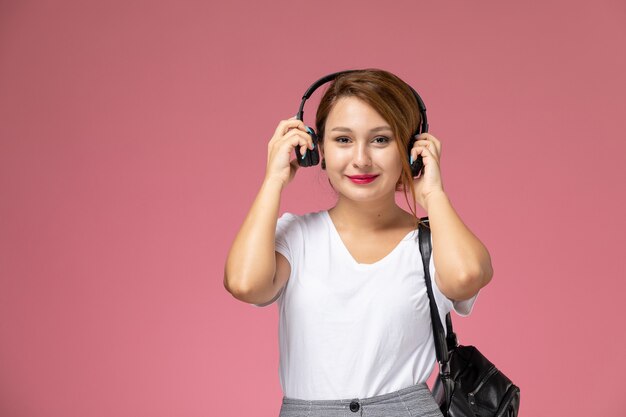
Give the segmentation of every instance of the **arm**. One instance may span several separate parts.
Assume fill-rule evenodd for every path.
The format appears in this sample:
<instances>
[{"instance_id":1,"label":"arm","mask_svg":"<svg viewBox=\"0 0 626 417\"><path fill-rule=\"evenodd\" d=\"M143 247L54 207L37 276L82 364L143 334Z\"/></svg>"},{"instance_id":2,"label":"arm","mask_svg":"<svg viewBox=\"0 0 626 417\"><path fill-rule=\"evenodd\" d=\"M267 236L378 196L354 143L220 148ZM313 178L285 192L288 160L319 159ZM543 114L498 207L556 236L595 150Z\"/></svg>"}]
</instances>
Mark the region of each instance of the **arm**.
<instances>
[{"instance_id":1,"label":"arm","mask_svg":"<svg viewBox=\"0 0 626 417\"><path fill-rule=\"evenodd\" d=\"M297 160L290 161L291 153L296 146L301 146L301 154L306 149L313 149L312 139L302 121L294 117L288 120L281 121L268 145L268 159L266 175L260 190L229 251L224 270L224 286L236 298L249 303L261 304L273 299L290 275L290 265L284 256L275 252L275 233L282 190L293 178L298 168Z\"/></svg>"},{"instance_id":2,"label":"arm","mask_svg":"<svg viewBox=\"0 0 626 417\"><path fill-rule=\"evenodd\" d=\"M282 182L269 179L264 182L231 247L226 262L224 274L224 286L236 298L249 303L261 303L272 298L280 288L274 288L274 278L276 274L275 232L282 188Z\"/></svg>"},{"instance_id":3,"label":"arm","mask_svg":"<svg viewBox=\"0 0 626 417\"><path fill-rule=\"evenodd\" d=\"M478 239L464 224L452 206L445 192L441 190L430 193L425 201L425 208L428 213L433 245L433 252L437 283L442 293L452 300L462 300L469 299L490 282L493 272L490 256L486 248Z\"/></svg>"}]
</instances>

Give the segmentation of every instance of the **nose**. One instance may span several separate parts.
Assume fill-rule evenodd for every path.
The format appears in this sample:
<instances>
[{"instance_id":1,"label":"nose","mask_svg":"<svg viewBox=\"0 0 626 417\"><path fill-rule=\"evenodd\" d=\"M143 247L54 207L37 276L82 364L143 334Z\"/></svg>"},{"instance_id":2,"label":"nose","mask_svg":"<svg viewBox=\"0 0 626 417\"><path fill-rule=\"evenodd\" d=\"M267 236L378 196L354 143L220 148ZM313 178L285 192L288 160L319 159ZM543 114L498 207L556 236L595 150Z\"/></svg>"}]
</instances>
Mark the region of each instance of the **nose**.
<instances>
[{"instance_id":1,"label":"nose","mask_svg":"<svg viewBox=\"0 0 626 417\"><path fill-rule=\"evenodd\" d=\"M371 166L372 163L367 143L360 142L354 149L353 164L354 167L364 167Z\"/></svg>"}]
</instances>

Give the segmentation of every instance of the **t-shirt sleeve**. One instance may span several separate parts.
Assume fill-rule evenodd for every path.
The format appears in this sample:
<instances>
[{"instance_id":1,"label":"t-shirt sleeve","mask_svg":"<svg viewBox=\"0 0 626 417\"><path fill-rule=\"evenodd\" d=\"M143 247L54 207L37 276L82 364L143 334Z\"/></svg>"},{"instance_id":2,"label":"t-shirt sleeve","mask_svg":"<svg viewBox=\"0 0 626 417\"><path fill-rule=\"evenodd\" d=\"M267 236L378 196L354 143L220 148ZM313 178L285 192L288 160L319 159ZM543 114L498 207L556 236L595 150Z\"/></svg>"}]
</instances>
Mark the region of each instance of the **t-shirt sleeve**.
<instances>
[{"instance_id":1,"label":"t-shirt sleeve","mask_svg":"<svg viewBox=\"0 0 626 417\"><path fill-rule=\"evenodd\" d=\"M433 252L431 254L429 269L432 282L433 292L440 312L444 315L453 310L459 315L465 317L471 314L474 304L480 291L470 298L466 300L452 300L448 298L442 293L437 284L437 280L435 278L435 269ZM431 237L431 248L432 246L432 235ZM445 321L442 317L442 320L445 325Z\"/></svg>"},{"instance_id":2,"label":"t-shirt sleeve","mask_svg":"<svg viewBox=\"0 0 626 417\"><path fill-rule=\"evenodd\" d=\"M275 236L275 251L283 255L288 261L290 265L294 265L293 261L295 256L293 243L299 231L297 221L297 216L291 213L285 212L277 221ZM270 305L280 297L284 289L284 285L276 296L271 300L263 304L252 304L253 306L260 307L264 307Z\"/></svg>"},{"instance_id":3,"label":"t-shirt sleeve","mask_svg":"<svg viewBox=\"0 0 626 417\"><path fill-rule=\"evenodd\" d=\"M275 239L275 251L281 253L289 261L290 265L293 265L293 241L297 232L297 218L294 214L286 212L278 219L276 228Z\"/></svg>"}]
</instances>

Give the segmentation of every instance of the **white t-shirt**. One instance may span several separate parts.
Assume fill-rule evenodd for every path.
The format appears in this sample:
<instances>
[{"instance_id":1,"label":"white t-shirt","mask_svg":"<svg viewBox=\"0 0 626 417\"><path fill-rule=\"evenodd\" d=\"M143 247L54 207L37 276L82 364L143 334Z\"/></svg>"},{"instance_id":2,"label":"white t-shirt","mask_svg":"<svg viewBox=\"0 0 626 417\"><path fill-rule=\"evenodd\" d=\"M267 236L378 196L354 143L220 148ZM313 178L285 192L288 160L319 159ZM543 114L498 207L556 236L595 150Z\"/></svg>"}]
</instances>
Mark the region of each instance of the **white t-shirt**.
<instances>
[{"instance_id":1,"label":"white t-shirt","mask_svg":"<svg viewBox=\"0 0 626 417\"><path fill-rule=\"evenodd\" d=\"M259 307L267 306L277 300L279 311L279 377L284 396L306 400L330 400L369 397L388 393L428 380L436 361L428 298L419 246L418 229L409 232L387 256L372 264L358 264L345 246L328 213L323 211L301 215L285 213L277 221L275 249L286 257L291 266L291 276L275 299L265 304L252 304ZM445 315L453 309L461 316L469 316L478 294L468 300L453 302L441 293L435 282L434 258L431 254L430 275L433 280L433 290L445 330Z\"/></svg>"}]
</instances>

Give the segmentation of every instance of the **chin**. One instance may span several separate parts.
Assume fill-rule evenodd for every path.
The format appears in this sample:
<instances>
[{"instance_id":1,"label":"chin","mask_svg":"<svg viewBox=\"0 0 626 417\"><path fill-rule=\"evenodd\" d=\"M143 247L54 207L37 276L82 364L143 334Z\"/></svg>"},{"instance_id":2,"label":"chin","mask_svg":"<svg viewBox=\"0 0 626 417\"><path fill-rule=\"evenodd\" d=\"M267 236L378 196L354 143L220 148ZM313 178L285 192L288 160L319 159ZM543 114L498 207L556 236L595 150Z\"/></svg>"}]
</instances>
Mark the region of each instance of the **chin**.
<instances>
[{"instance_id":1,"label":"chin","mask_svg":"<svg viewBox=\"0 0 626 417\"><path fill-rule=\"evenodd\" d=\"M376 187L371 187L367 188L367 186L352 184L348 178L349 183L348 186L342 186L338 187L334 184L333 186L337 193L343 197L356 202L368 202L380 200L390 196L395 199L395 184L393 184L387 189L380 188L380 184ZM361 189L355 188L357 187L364 187Z\"/></svg>"}]
</instances>

